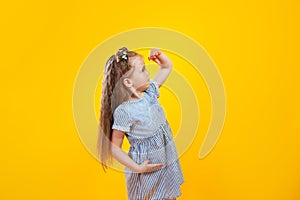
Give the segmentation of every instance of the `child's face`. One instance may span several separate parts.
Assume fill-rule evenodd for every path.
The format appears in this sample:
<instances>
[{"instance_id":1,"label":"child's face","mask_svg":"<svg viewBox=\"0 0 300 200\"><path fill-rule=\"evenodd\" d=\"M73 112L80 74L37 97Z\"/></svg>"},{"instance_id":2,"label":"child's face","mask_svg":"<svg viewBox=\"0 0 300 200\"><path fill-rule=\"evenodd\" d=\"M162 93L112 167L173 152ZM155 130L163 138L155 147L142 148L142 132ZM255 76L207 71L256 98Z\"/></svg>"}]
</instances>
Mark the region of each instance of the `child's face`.
<instances>
[{"instance_id":1,"label":"child's face","mask_svg":"<svg viewBox=\"0 0 300 200\"><path fill-rule=\"evenodd\" d=\"M142 57L140 56L136 56L131 58L130 57L130 62L133 67L132 66L132 70L133 70L131 74L128 78L131 82L133 87L137 90L141 92L145 91L148 88L150 84L150 79L149 77L150 73L146 70L144 61Z\"/></svg>"}]
</instances>

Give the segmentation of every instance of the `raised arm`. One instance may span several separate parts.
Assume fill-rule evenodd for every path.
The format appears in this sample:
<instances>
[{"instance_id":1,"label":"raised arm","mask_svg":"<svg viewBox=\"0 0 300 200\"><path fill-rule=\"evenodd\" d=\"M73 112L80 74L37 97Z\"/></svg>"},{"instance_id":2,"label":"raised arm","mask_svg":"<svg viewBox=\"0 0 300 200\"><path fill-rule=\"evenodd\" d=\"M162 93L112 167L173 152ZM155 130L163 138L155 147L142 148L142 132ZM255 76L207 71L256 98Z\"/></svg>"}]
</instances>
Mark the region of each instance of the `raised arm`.
<instances>
[{"instance_id":1,"label":"raised arm","mask_svg":"<svg viewBox=\"0 0 300 200\"><path fill-rule=\"evenodd\" d=\"M146 160L141 164L140 165L133 161L122 149L122 145L124 138L125 133L121 131L113 129L112 138L112 156L122 164L129 168L136 173L143 173L147 172L154 171L164 166L162 165L164 164L149 164L150 162L150 160Z\"/></svg>"},{"instance_id":2,"label":"raised arm","mask_svg":"<svg viewBox=\"0 0 300 200\"><path fill-rule=\"evenodd\" d=\"M156 74L153 79L158 83L159 87L163 84L169 75L172 69L172 61L163 53L158 49L157 48L153 48L150 52L150 56L147 58L150 60L152 60L157 63L160 67L159 71Z\"/></svg>"}]
</instances>

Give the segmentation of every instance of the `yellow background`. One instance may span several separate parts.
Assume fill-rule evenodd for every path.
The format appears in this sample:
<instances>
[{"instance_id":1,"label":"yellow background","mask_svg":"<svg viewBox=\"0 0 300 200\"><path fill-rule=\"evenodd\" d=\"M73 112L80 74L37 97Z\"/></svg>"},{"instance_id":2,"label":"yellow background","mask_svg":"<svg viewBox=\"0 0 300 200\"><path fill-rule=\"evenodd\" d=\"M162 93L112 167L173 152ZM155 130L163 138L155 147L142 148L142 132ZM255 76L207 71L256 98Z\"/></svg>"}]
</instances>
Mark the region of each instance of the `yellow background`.
<instances>
[{"instance_id":1,"label":"yellow background","mask_svg":"<svg viewBox=\"0 0 300 200\"><path fill-rule=\"evenodd\" d=\"M89 53L101 42L114 35L127 30L145 27L159 27L172 29L191 37L204 47L217 65L225 85L227 101L227 113L223 131L215 149L204 159L198 160L199 148L203 140L204 132L198 135L191 146L180 159L185 179L180 199L208 199L243 200L247 199L282 200L300 200L300 181L299 90L299 3L295 1L186 1L181 2L167 1L68 1L31 1L1 2L1 114L1 168L0 172L1 182L0 199L126 199L125 181L123 173L111 170L106 175L102 170L99 162L88 153L78 137L72 114L72 99L73 85L80 66Z\"/></svg>"}]
</instances>

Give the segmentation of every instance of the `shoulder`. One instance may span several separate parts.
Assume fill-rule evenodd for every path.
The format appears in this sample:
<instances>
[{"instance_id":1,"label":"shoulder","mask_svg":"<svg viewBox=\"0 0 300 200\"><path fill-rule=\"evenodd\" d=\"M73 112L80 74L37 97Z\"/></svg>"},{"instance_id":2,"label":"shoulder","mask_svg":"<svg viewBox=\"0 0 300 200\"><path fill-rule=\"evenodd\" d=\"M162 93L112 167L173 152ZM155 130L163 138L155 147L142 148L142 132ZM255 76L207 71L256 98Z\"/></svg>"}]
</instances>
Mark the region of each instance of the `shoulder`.
<instances>
[{"instance_id":1,"label":"shoulder","mask_svg":"<svg viewBox=\"0 0 300 200\"><path fill-rule=\"evenodd\" d=\"M158 98L160 94L159 91L159 86L155 79L151 79L150 82L150 84L146 91L145 91L146 93L154 95L157 99Z\"/></svg>"},{"instance_id":2,"label":"shoulder","mask_svg":"<svg viewBox=\"0 0 300 200\"><path fill-rule=\"evenodd\" d=\"M127 104L123 103L118 106L117 107L114 111L113 113L114 117L122 115L123 116L129 116L129 113L130 109L129 109Z\"/></svg>"},{"instance_id":3,"label":"shoulder","mask_svg":"<svg viewBox=\"0 0 300 200\"><path fill-rule=\"evenodd\" d=\"M130 132L130 131L132 124L132 120L130 116L129 110L127 109L125 105L121 104L114 110L113 115L113 122L112 129L120 130L121 131L126 132Z\"/></svg>"}]
</instances>

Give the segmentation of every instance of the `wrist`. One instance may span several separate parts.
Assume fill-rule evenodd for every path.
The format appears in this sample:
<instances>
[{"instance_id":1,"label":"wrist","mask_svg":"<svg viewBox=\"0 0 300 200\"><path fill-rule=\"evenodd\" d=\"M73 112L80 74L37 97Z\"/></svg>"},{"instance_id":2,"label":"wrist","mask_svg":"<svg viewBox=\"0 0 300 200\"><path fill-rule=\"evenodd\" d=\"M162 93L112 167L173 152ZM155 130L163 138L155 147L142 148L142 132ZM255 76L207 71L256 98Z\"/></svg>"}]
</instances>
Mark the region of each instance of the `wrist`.
<instances>
[{"instance_id":1,"label":"wrist","mask_svg":"<svg viewBox=\"0 0 300 200\"><path fill-rule=\"evenodd\" d=\"M158 65L162 68L172 68L173 65L171 59L170 59L165 55L164 54L161 64Z\"/></svg>"},{"instance_id":2,"label":"wrist","mask_svg":"<svg viewBox=\"0 0 300 200\"><path fill-rule=\"evenodd\" d=\"M141 173L141 166L137 164L134 166L133 165L132 171L134 171L136 173Z\"/></svg>"},{"instance_id":3,"label":"wrist","mask_svg":"<svg viewBox=\"0 0 300 200\"><path fill-rule=\"evenodd\" d=\"M169 62L165 63L159 64L160 68L162 68L166 69L167 68L172 69L172 65L173 66L172 62Z\"/></svg>"}]
</instances>

